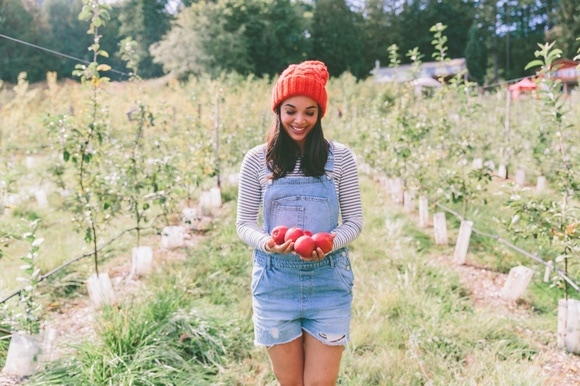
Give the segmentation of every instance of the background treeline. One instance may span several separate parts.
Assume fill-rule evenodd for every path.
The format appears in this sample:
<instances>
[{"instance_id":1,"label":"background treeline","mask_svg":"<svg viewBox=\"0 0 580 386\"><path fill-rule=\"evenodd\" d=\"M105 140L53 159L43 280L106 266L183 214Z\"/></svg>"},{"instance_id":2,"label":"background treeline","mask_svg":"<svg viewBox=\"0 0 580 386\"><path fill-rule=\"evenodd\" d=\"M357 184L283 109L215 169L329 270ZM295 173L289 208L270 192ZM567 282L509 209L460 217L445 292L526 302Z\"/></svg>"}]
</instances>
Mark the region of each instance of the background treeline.
<instances>
[{"instance_id":1,"label":"background treeline","mask_svg":"<svg viewBox=\"0 0 580 386\"><path fill-rule=\"evenodd\" d=\"M489 84L505 79L514 79L527 75L524 66L531 60L538 43L556 40L565 57L573 58L580 44L580 0L499 0L409 0L403 1L379 0L135 0L111 1L111 20L101 27L101 48L109 53L108 63L115 71L109 74L113 80L127 80L130 72L122 59L121 46L129 44L138 59L137 71L142 78L158 77L170 72L180 78L206 73L216 76L225 71L233 71L243 75L272 76L278 73L289 63L309 58L321 59L327 63L333 77L348 71L359 79L368 77L377 60L385 67L391 61L387 48L393 44L397 45L401 63L410 62L408 54L417 49L424 61L431 61L433 50L430 27L439 22L447 25L448 49L447 58L466 57L472 80ZM0 0L0 80L15 83L19 73L25 71L30 82L45 80L47 71L55 71L59 78L69 77L79 60L90 61L88 25L78 18L84 0Z\"/></svg>"}]
</instances>

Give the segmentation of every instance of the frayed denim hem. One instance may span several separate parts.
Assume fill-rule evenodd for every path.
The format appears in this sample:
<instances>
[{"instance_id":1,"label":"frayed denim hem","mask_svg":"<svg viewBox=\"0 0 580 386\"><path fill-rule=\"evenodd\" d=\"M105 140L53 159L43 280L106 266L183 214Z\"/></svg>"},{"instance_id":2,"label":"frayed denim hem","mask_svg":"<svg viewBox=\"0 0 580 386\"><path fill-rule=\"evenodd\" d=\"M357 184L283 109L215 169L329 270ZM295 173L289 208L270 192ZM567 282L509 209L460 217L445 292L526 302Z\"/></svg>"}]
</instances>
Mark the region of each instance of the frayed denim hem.
<instances>
[{"instance_id":1,"label":"frayed denim hem","mask_svg":"<svg viewBox=\"0 0 580 386\"><path fill-rule=\"evenodd\" d=\"M307 333L322 343L329 346L346 346L349 341L348 334L332 333L326 333L321 331L317 333L313 333L306 329L302 329Z\"/></svg>"},{"instance_id":2,"label":"frayed denim hem","mask_svg":"<svg viewBox=\"0 0 580 386\"><path fill-rule=\"evenodd\" d=\"M276 345L284 344L289 343L303 336L303 335L302 331L300 334L296 336L285 341L279 342L277 342L273 344L269 344L261 343L256 340L254 340L254 345L257 347L265 347L268 349Z\"/></svg>"}]
</instances>

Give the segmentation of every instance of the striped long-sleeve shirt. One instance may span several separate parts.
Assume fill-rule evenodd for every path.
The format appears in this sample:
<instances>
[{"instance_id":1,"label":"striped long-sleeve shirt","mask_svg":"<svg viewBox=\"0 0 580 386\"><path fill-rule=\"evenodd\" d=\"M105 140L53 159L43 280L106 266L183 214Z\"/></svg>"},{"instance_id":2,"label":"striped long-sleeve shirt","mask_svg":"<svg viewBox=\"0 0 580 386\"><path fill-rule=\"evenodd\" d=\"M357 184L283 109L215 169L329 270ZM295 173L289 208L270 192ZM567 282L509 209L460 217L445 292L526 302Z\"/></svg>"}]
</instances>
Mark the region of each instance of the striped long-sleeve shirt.
<instances>
[{"instance_id":1,"label":"striped long-sleeve shirt","mask_svg":"<svg viewBox=\"0 0 580 386\"><path fill-rule=\"evenodd\" d=\"M250 246L265 252L265 245L270 237L258 222L262 208L265 190L268 179L268 172L265 166L265 143L252 149L246 154L242 163L239 179L239 186L236 227L239 237ZM360 234L363 225L362 208L356 162L352 153L349 148L342 144L333 142L334 148L334 182L340 208L340 216L341 224L331 232L335 233L334 244L334 249L338 249L346 246ZM300 160L298 160L293 172L288 174L290 178L304 175L300 170Z\"/></svg>"}]
</instances>

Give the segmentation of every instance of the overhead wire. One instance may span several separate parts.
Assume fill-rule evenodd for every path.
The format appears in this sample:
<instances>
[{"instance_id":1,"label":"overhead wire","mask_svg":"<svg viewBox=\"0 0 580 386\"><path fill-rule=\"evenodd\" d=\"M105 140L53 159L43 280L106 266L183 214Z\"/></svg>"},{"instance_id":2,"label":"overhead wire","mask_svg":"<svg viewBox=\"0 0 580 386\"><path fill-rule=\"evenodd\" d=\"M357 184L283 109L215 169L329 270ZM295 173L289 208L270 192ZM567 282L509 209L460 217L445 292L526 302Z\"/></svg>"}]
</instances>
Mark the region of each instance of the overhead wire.
<instances>
[{"instance_id":1,"label":"overhead wire","mask_svg":"<svg viewBox=\"0 0 580 386\"><path fill-rule=\"evenodd\" d=\"M51 54L69 59L85 64L90 64L90 62L86 60L82 59L60 52L28 42L0 33L0 37L14 42L20 44L24 45L47 52ZM125 76L130 76L126 73L115 69L108 70L117 74Z\"/></svg>"}]
</instances>

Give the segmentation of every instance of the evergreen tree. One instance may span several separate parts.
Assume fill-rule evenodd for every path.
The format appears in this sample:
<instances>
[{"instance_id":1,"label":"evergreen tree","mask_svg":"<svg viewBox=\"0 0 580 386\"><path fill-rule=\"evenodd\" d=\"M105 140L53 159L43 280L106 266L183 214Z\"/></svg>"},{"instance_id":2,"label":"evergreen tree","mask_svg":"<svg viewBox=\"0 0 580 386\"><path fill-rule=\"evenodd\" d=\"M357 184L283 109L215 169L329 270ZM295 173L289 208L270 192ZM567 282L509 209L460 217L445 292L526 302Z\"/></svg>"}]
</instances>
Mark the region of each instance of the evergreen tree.
<instances>
[{"instance_id":1,"label":"evergreen tree","mask_svg":"<svg viewBox=\"0 0 580 386\"><path fill-rule=\"evenodd\" d=\"M82 0L47 0L42 7L43 18L48 28L44 40L44 44L47 48L65 55L87 61L90 61L90 52L85 48L91 44L91 37L86 33L87 27L87 23L79 20L78 16L82 8L83 4ZM72 72L79 61L62 56L54 56L47 54L43 62L50 63L49 67L52 71L56 71L59 78L68 77L72 77Z\"/></svg>"},{"instance_id":2,"label":"evergreen tree","mask_svg":"<svg viewBox=\"0 0 580 386\"><path fill-rule=\"evenodd\" d=\"M431 1L428 8L430 12L427 12L427 19L434 21L433 25L438 22L447 26L445 33L448 39L447 44L448 50L447 54L449 58L459 58L464 56L468 38L468 32L473 24L475 14L474 5L472 0L448 0L444 1Z\"/></svg>"},{"instance_id":3,"label":"evergreen tree","mask_svg":"<svg viewBox=\"0 0 580 386\"><path fill-rule=\"evenodd\" d=\"M321 60L325 62L331 75L338 76L344 72L348 71L358 77L363 77L367 75L372 67L368 66L364 59L365 42L363 38L363 20L361 16L350 9L344 0L317 0L316 2L311 30L312 48L311 58Z\"/></svg>"},{"instance_id":4,"label":"evergreen tree","mask_svg":"<svg viewBox=\"0 0 580 386\"><path fill-rule=\"evenodd\" d=\"M580 0L560 0L559 5L557 9L556 16L557 23L555 27L551 29L548 35L549 40L555 40L558 48L561 49L565 58L574 58L580 48L580 42L576 39L580 37Z\"/></svg>"},{"instance_id":5,"label":"evergreen tree","mask_svg":"<svg viewBox=\"0 0 580 386\"><path fill-rule=\"evenodd\" d=\"M391 1L379 0L368 0L363 8L359 12L364 15L363 33L365 44L365 53L364 55L366 66L370 69L374 67L377 60L385 66L389 62L389 58L387 48L393 44L398 44L402 38L399 33L400 27L397 21L396 10L389 8Z\"/></svg>"},{"instance_id":6,"label":"evergreen tree","mask_svg":"<svg viewBox=\"0 0 580 386\"><path fill-rule=\"evenodd\" d=\"M479 33L479 28L474 24L470 29L468 35L468 40L465 52L465 56L470 77L475 80L479 85L483 84L485 78L487 66L487 54L485 45L482 37Z\"/></svg>"},{"instance_id":7,"label":"evergreen tree","mask_svg":"<svg viewBox=\"0 0 580 386\"><path fill-rule=\"evenodd\" d=\"M210 5L204 4L195 4L186 8L178 14L169 31L160 42L154 43L151 47L152 58L154 62L162 66L164 72L170 73L179 78L186 78L191 75L199 75L207 70L211 70L210 59L204 51L204 38L209 34L201 32L207 27L210 27L208 20L206 8Z\"/></svg>"},{"instance_id":8,"label":"evergreen tree","mask_svg":"<svg viewBox=\"0 0 580 386\"><path fill-rule=\"evenodd\" d=\"M545 33L548 21L545 7L540 2L529 2L523 3L516 0L509 0L502 3L499 31L504 31L499 35L497 51L499 56L499 60L500 70L503 64L503 79L516 79L533 74L533 70L526 71L525 67L534 57L534 53L538 47L538 43L543 44L545 41Z\"/></svg>"},{"instance_id":9,"label":"evergreen tree","mask_svg":"<svg viewBox=\"0 0 580 386\"><path fill-rule=\"evenodd\" d=\"M288 64L304 60L311 50L311 43L308 38L307 31L310 23L308 7L302 8L301 4L290 0L273 0L264 2L264 7L261 14L255 16L264 23L262 29L255 28L259 25L258 20L250 24L246 30L246 38L250 44L249 50L254 62L254 73L261 76L266 74L271 75L279 74Z\"/></svg>"},{"instance_id":10,"label":"evergreen tree","mask_svg":"<svg viewBox=\"0 0 580 386\"><path fill-rule=\"evenodd\" d=\"M140 76L144 78L156 77L163 74L162 68L159 64L154 63L149 50L151 45L161 40L170 28L173 16L170 12L169 0L128 0L121 4L119 16L120 24L120 32L119 41L123 38L129 37L136 41L138 45L137 54L141 59L138 65Z\"/></svg>"},{"instance_id":11,"label":"evergreen tree","mask_svg":"<svg viewBox=\"0 0 580 386\"><path fill-rule=\"evenodd\" d=\"M192 74L208 73L215 76L224 71L234 71L241 74L272 75L277 74L290 63L306 58L309 50L309 44L306 33L308 20L303 16L304 10L300 4L290 0L266 0L258 2L250 0L220 0L214 3L200 2L192 5L181 12L166 37L151 48L155 61L162 64L165 71L171 71L180 77Z\"/></svg>"},{"instance_id":12,"label":"evergreen tree","mask_svg":"<svg viewBox=\"0 0 580 386\"><path fill-rule=\"evenodd\" d=\"M498 12L497 1L493 0L478 0L475 4L475 9L474 24L478 30L478 33L482 38L486 46L488 59L487 67L489 72L487 78L489 79L489 83L496 84L499 79L499 56L497 51L499 43L498 28Z\"/></svg>"},{"instance_id":13,"label":"evergreen tree","mask_svg":"<svg viewBox=\"0 0 580 386\"><path fill-rule=\"evenodd\" d=\"M6 0L0 0L0 33L8 38L0 37L0 79L8 82L16 83L19 72L26 72L28 81L33 82L45 79L48 68L45 66L46 54L38 49L17 41L25 42L36 45L41 45L44 31L38 10L32 3L26 9L22 1Z\"/></svg>"},{"instance_id":14,"label":"evergreen tree","mask_svg":"<svg viewBox=\"0 0 580 386\"><path fill-rule=\"evenodd\" d=\"M100 27L100 33L102 37L100 42L102 49L110 54L109 58L103 58L102 62L111 66L112 70L104 74L112 80L127 80L130 72L126 66L126 62L122 60L119 54L120 46L120 31L121 27L120 14L122 8L118 5L114 5L109 12L110 16L110 20L104 25ZM148 51L147 55L150 62L151 60L151 55Z\"/></svg>"},{"instance_id":15,"label":"evergreen tree","mask_svg":"<svg viewBox=\"0 0 580 386\"><path fill-rule=\"evenodd\" d=\"M400 48L401 52L407 52L417 47L420 52L430 57L433 50L431 42L432 38L429 28L438 23L448 26L444 34L448 37L447 49L448 47L447 57L452 58L463 57L467 41L468 32L474 20L475 12L474 4L470 1L457 0L443 1L429 0L427 1L410 1L405 3L399 17L401 21L401 31L400 35L401 41L396 43Z\"/></svg>"}]
</instances>

